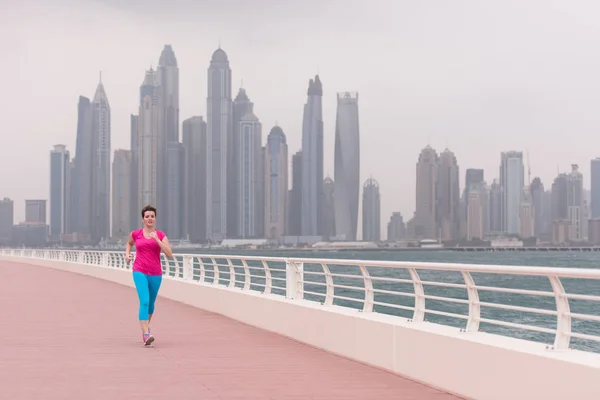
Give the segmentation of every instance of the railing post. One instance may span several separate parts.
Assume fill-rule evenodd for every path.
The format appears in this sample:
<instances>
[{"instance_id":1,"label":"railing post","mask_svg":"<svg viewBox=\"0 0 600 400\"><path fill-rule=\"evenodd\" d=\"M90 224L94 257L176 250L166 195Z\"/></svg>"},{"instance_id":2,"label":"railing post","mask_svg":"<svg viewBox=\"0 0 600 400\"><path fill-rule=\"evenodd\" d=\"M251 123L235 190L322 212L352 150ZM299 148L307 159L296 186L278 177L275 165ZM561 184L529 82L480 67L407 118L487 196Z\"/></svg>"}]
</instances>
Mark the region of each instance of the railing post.
<instances>
[{"instance_id":1,"label":"railing post","mask_svg":"<svg viewBox=\"0 0 600 400\"><path fill-rule=\"evenodd\" d=\"M183 259L182 266L183 270L182 273L183 279L187 281L193 279L193 256L187 255L183 255Z\"/></svg>"},{"instance_id":2,"label":"railing post","mask_svg":"<svg viewBox=\"0 0 600 400\"><path fill-rule=\"evenodd\" d=\"M211 259L213 267L213 280L212 284L215 285L219 285L220 278L219 269L218 263L216 261L214 257L211 258Z\"/></svg>"},{"instance_id":3,"label":"railing post","mask_svg":"<svg viewBox=\"0 0 600 400\"><path fill-rule=\"evenodd\" d=\"M249 267L245 259L241 259L244 270L244 285L243 289L246 290L250 290L251 286L251 275Z\"/></svg>"},{"instance_id":4,"label":"railing post","mask_svg":"<svg viewBox=\"0 0 600 400\"><path fill-rule=\"evenodd\" d=\"M262 260L262 264L264 269L265 275L265 285L263 293L266 294L271 294L272 284L272 276L269 265L268 264L265 260ZM287 261L286 263L286 282L287 280ZM287 294L287 289L286 292Z\"/></svg>"},{"instance_id":5,"label":"railing post","mask_svg":"<svg viewBox=\"0 0 600 400\"><path fill-rule=\"evenodd\" d=\"M374 304L374 289L372 280L370 275L365 265L360 265L360 270L364 280L365 299L363 306L363 312L372 312Z\"/></svg>"},{"instance_id":6,"label":"railing post","mask_svg":"<svg viewBox=\"0 0 600 400\"><path fill-rule=\"evenodd\" d=\"M303 269L303 263L299 263L286 259L286 299L303 299L303 282L304 278Z\"/></svg>"},{"instance_id":7,"label":"railing post","mask_svg":"<svg viewBox=\"0 0 600 400\"><path fill-rule=\"evenodd\" d=\"M235 268L231 259L227 257L227 261L229 268L230 279L229 282L228 287L232 288L235 287L236 283L236 275Z\"/></svg>"},{"instance_id":8,"label":"railing post","mask_svg":"<svg viewBox=\"0 0 600 400\"><path fill-rule=\"evenodd\" d=\"M425 314L425 304L424 289L419 276L415 268L409 268L408 270L411 277L413 283L415 296L415 301L412 322L423 322Z\"/></svg>"},{"instance_id":9,"label":"railing post","mask_svg":"<svg viewBox=\"0 0 600 400\"><path fill-rule=\"evenodd\" d=\"M202 257L198 256L197 258L199 265L200 272L199 277L199 282L205 283L206 274L204 262L203 263Z\"/></svg>"},{"instance_id":10,"label":"railing post","mask_svg":"<svg viewBox=\"0 0 600 400\"><path fill-rule=\"evenodd\" d=\"M466 271L461 271L465 284L467 288L467 292L469 303L469 308L468 319L467 324L465 330L467 332L476 332L479 330L480 320L480 302L476 285L470 273Z\"/></svg>"},{"instance_id":11,"label":"railing post","mask_svg":"<svg viewBox=\"0 0 600 400\"><path fill-rule=\"evenodd\" d=\"M572 327L571 323L570 308L569 301L563 286L560 280L557 276L548 276L555 296L557 312L557 323L556 334L554 344L554 349L568 349L570 344Z\"/></svg>"},{"instance_id":12,"label":"railing post","mask_svg":"<svg viewBox=\"0 0 600 400\"><path fill-rule=\"evenodd\" d=\"M333 278L329 269L326 263L321 263L322 268L325 276L326 284L326 292L325 299L323 305L333 305L335 288L333 281Z\"/></svg>"}]
</instances>

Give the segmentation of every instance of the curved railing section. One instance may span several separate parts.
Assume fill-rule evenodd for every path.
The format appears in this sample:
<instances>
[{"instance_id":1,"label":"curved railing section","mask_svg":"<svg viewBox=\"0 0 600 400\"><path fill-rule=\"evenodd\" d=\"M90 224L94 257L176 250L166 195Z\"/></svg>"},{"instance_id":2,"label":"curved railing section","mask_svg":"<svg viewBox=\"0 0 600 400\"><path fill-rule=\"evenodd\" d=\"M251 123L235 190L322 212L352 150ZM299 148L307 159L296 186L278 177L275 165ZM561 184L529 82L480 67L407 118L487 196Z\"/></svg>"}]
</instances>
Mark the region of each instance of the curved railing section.
<instances>
[{"instance_id":1,"label":"curved railing section","mask_svg":"<svg viewBox=\"0 0 600 400\"><path fill-rule=\"evenodd\" d=\"M416 324L431 322L455 327L466 333L485 332L543 342L548 345L548 349L561 350L572 348L600 352L600 270L592 269L406 262L331 259L185 254L177 254L172 258L162 257L164 277L198 284L211 285L237 290L258 292L266 296L282 296L292 300L317 302L333 310L337 307L353 308L364 314L376 313L393 315ZM124 252L100 251L3 249L0 254L7 256L43 259L129 270L132 266L126 262Z\"/></svg>"}]
</instances>

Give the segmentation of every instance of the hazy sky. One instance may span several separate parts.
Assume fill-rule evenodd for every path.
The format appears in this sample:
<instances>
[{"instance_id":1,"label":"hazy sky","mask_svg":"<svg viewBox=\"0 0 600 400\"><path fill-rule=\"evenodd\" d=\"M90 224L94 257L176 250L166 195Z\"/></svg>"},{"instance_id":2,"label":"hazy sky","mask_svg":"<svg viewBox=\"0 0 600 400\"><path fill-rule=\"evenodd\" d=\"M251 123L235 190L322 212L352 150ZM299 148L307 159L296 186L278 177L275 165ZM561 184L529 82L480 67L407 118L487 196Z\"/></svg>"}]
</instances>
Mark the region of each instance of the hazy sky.
<instances>
[{"instance_id":1,"label":"hazy sky","mask_svg":"<svg viewBox=\"0 0 600 400\"><path fill-rule=\"evenodd\" d=\"M419 152L428 142L441 153L447 145L458 157L462 190L465 168L484 168L488 183L498 176L501 150L529 151L532 178L539 175L548 187L558 170L569 171L571 163L578 163L589 188L590 159L600 155L600 26L597 22L600 4L594 1L510 0L495 1L307 0L301 2L266 0L173 0L169 1L97 0L14 1L0 0L0 67L4 81L0 98L0 131L4 150L0 172L0 196L14 199L16 223L24 219L24 198L49 198L49 152L54 144L66 144L73 154L75 145L78 95L93 97L100 69L112 110L112 150L129 147L129 114L138 112L139 90L146 69L157 64L163 45L172 44L180 67L180 120L206 113L207 70L212 52L221 44L231 63L235 96L242 80L263 125L263 141L276 121L287 135L290 156L300 148L302 111L309 79L319 72L324 86L325 172L333 177L333 164L336 91L358 91L361 132L361 182L371 176L379 181L382 195L382 232L392 211L401 211L408 221L415 208L415 166Z\"/></svg>"}]
</instances>

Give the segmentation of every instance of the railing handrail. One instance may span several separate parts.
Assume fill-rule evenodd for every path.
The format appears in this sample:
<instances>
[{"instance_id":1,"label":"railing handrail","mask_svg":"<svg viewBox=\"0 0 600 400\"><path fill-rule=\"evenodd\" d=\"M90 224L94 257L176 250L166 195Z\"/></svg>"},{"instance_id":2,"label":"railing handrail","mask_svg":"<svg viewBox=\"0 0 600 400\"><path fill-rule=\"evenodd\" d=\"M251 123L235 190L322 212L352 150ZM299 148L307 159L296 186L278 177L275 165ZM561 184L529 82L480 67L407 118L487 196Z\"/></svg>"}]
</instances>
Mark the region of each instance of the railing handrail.
<instances>
[{"instance_id":1,"label":"railing handrail","mask_svg":"<svg viewBox=\"0 0 600 400\"><path fill-rule=\"evenodd\" d=\"M200 253L173 253L173 257L183 257L222 258L227 259L281 262L320 263L326 263L330 265L366 266L380 268L394 268L445 271L485 273L538 276L553 276L577 279L581 278L588 279L600 279L600 269L586 268L547 267L535 266L456 263L432 262L375 260L318 258L302 257L255 256ZM51 251L90 252L121 254L125 254L125 251L113 250L59 250L51 249ZM35 249L23 249L30 251L46 251Z\"/></svg>"},{"instance_id":2,"label":"railing handrail","mask_svg":"<svg viewBox=\"0 0 600 400\"><path fill-rule=\"evenodd\" d=\"M600 329L589 333L572 332L572 319L600 323L600 313L571 312L570 300L600 302L600 295L580 293L567 293L561 278L600 280L600 269L455 263L363 260L298 257L272 257L237 255L175 253L172 258L161 257L163 272L168 278L226 287L237 290L258 290L265 295L281 295L277 291L284 292L285 298L303 301L311 301L310 297L322 297L321 303L325 308L334 305L336 299L348 304L361 303L363 308L351 307L365 313L377 312L374 306L397 310L395 316L401 311L411 311L413 316L407 320L416 324L425 321L425 315L466 320L463 332L479 332L481 323L554 335L553 349L568 349L572 338L596 342L600 342ZM0 249L0 254L76 263L127 270L132 266L125 261L125 251L109 250L6 249ZM538 288L528 289L495 285L508 282L495 276L486 283L485 274L547 278L548 289ZM485 316L483 308L495 311L503 311L535 314L538 318L524 318L520 323ZM506 303L495 302L501 295L534 295L541 303L527 303L522 306L511 300ZM371 273L373 268L404 270L409 273L404 276L393 275L379 276ZM458 279L440 275L420 277L421 271L459 271ZM555 317L555 328L539 326L541 314ZM443 302L450 305L448 311L427 307L430 302ZM456 303L468 306L466 316L454 309ZM466 290L466 295L453 296L447 292L454 289ZM344 273L330 267L348 267L355 273ZM490 300L480 300L481 292L490 293ZM412 285L412 291L402 291L401 284ZM350 296L353 290L364 294L363 298ZM402 301L407 298L414 298L414 305ZM272 266L274 262L284 264L284 268ZM306 264L314 265L314 268L306 269ZM393 295L398 301L388 301ZM261 269L262 274L252 274ZM440 293L429 293L439 289ZM376 294L385 299L379 300ZM380 287L375 284L386 283Z\"/></svg>"}]
</instances>

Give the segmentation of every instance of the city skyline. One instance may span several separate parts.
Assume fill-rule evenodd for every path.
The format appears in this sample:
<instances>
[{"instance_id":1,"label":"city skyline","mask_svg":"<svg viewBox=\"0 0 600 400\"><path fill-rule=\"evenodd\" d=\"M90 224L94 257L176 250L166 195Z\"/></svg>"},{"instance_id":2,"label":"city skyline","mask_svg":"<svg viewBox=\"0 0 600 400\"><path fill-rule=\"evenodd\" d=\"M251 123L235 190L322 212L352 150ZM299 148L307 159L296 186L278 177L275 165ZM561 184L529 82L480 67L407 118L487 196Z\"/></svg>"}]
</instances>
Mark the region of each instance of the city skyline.
<instances>
[{"instance_id":1,"label":"city skyline","mask_svg":"<svg viewBox=\"0 0 600 400\"><path fill-rule=\"evenodd\" d=\"M557 77L573 75L572 65L578 65L577 75L587 75L589 59L574 58L567 64L550 62L555 59L539 36L529 31L519 41L543 47L545 54L534 60L518 47L510 58L521 57L518 62L510 61L506 49L509 38L493 50L453 33L442 39L448 45L466 47L456 57L472 69L477 62L478 73L467 79L451 66L437 59L444 54L440 47L409 37L402 49L437 50L428 57L398 57L398 51L387 54L382 50L390 47L381 31L352 43L352 50L331 51L339 39L320 38L318 47L314 36L302 37L306 44L295 47L293 57L288 53L267 62L264 55L272 54L274 43L252 49L254 56L250 57L246 42L233 39L233 34L211 33L208 26L202 35L207 43L194 43L181 33L169 34L162 30L139 41L141 21L131 13L106 9L95 14L81 6L60 17L50 10L45 21L32 20L60 39L67 52L86 55L67 64L59 63L64 72L53 66L27 74L27 66L18 59L7 69L35 78L44 90L31 90L29 102L42 102L46 93L52 93L52 114L43 109L31 123L21 129L23 138L11 138L10 143L17 158L9 158L10 165L18 165L25 179L37 184L24 188L5 172L1 177L7 192L0 194L15 199L15 223L24 219L23 199L48 198L48 182L36 182L36 175L48 169L47 152L54 144L63 143L75 154L73 99L80 93L91 94L97 84L98 69L103 70L103 81L111 101L113 149L129 149L129 115L134 113L141 71L156 63L157 56L165 43L171 43L177 53L181 77L180 120L197 115L205 116L206 63L219 41L229 54L233 71L233 93L237 91L242 79L255 104L266 133L277 121L287 135L290 159L300 147L301 117L297 112L305 100L306 80L318 73L324 81L323 111L324 131L324 176L334 176L333 158L335 121L335 92L352 89L361 93L361 184L372 174L382 187L382 220L387 220L392 211L400 211L406 222L415 208L415 195L403 195L416 186L413 168L416 155L427 141L437 149L450 148L458 158L460 187L464 188L464 171L468 168L483 168L488 182L498 174L498 153L510 150L529 151L532 177L539 176L547 189L551 185L558 169L567 173L572 163L579 163L586 189L590 187L589 160L598 156L593 134L600 125L592 110L598 107L588 94L597 91L597 78L589 77L582 96L575 92L584 89L576 85L567 87ZM94 39L84 46L68 37L76 37L68 24L57 30L49 27L81 14L93 16L94 20L111 15L117 21L128 21L136 30L135 36L117 29L113 36L103 36L104 46L96 46L94 55L85 48L94 48ZM11 130L27 117L18 108L19 92L33 87L22 80L19 73L12 73L15 79L8 83L10 114L1 114ZM369 50L383 57L376 75L355 57ZM464 28L472 35L478 27L481 36L489 38L500 28L471 22ZM571 31L556 51L568 49L570 43L588 28L584 26ZM503 19L510 18L523 35L522 16L507 16L508 6L497 6ZM29 49L26 57L30 65L42 65L40 54L47 57L48 53ZM529 16L533 9L556 22L556 13L542 7L525 8L522 12ZM331 10L326 3L314 23L331 23ZM412 18L429 15L425 7L415 6L410 8ZM564 137L570 133L579 139L563 153ZM280 75L285 69L285 79L266 89L264 83ZM472 13L482 19L488 17L481 6L473 5ZM558 35L570 23L561 19L551 35ZM437 77L435 91L423 84L427 79ZM23 38L32 22L26 22L17 36ZM437 17L433 19L440 29L447 25ZM482 76L487 78L487 85L478 85ZM576 12L577 20L585 20L582 12ZM497 55L492 66L486 57ZM265 39L264 31L257 31L258 38ZM570 102L557 103L559 95ZM462 96L480 93L477 99ZM265 11L261 9L257 18L264 18ZM412 25L404 29L421 32ZM344 32L344 27L336 25L334 29ZM44 132L44 136L36 136L31 132ZM535 77L526 65L537 72ZM25 153L30 161L23 163ZM355 4L347 12L355 12ZM454 80L459 89L450 84ZM21 52L13 47L10 52Z\"/></svg>"},{"instance_id":2,"label":"city skyline","mask_svg":"<svg viewBox=\"0 0 600 400\"><path fill-rule=\"evenodd\" d=\"M85 171L93 177L88 181L72 171L77 166L76 157L62 174L66 177L72 174L77 185L89 185L93 212L88 213L92 221L110 217L110 221L93 223L89 229L93 238L107 238L123 228L122 210L114 211L115 205L124 203L115 198L115 188L120 186L112 180L120 178L118 173L107 170L107 165L117 166L125 151L140 157L146 147L145 167L130 170L139 174L134 186L142 182L136 197L138 203L165 204L164 230L171 232L175 240L186 235L184 218L188 216L185 195L185 141L179 134L178 96L179 84L177 61L171 44L164 44L157 70L147 70L140 91L140 107L141 123L138 115L131 115L130 146L135 149L111 149L111 112L101 75L92 101L80 95L78 104L77 145L85 134L85 150L93 143L91 169ZM217 93L209 86L207 108L224 128L218 128L211 140L207 131L206 146L215 139L223 149L218 163L233 171L216 186L228 193L228 202L217 201L216 205L226 217L216 232L210 233L210 206L206 211L206 239L212 241L235 237L255 238L272 236L263 230L268 224L265 218L265 199L255 194L264 191L264 180L255 188L246 188L240 177L246 168L256 175L252 182L267 178L262 170L265 154L261 123L253 113L254 105L247 96L245 87L240 87L234 102L231 95L231 71L227 53L219 47L213 53L208 70L209 81L219 88ZM336 211L358 202L345 195L358 177L360 165L360 133L358 93L347 92L337 93L337 100L334 162L338 192L344 192L343 200L336 200L335 215L332 231L327 233L322 225L324 182L334 181L322 171L323 147L322 82L318 74L310 80L303 115L303 141L312 157L301 156L302 184L312 188L309 197L304 189L299 209L314 210L309 218L302 218L299 231L302 236L326 235L339 240L365 240L365 226L361 226L363 233L353 235L351 226L365 224L366 194L362 193L362 214ZM416 224L416 237L452 240L464 235L471 237L472 221L461 227L460 200L467 211L463 218L470 214L469 204L472 199L469 182L473 172L484 169L466 168L465 187L460 187L460 166L454 153L447 148L439 154L429 144L422 149L417 161L416 206L413 215L392 210L392 217L398 214ZM500 173L487 188L492 189L498 180L501 187L505 187L500 198L500 233L517 234L523 231L521 217L523 196L530 196L529 181L525 181L525 167L522 151L501 151ZM573 235L579 239L587 236L587 226L578 227L582 217L571 216L572 210L569 204L568 217L575 226ZM80 205L68 210L72 215L61 216L62 232L68 231L68 221L75 220L82 212ZM249 146L255 149L252 164L248 164L241 149ZM66 193L62 207L72 204L75 193ZM373 237L381 237L386 228L380 217L375 223L381 231ZM208 173L211 160L206 158L206 183L216 178ZM592 213L592 206L580 198L577 213L583 212L584 202ZM64 144L55 144L53 154L60 148L69 157L69 151ZM167 178L168 190L160 190L157 183ZM363 190L372 182L379 188L378 182L370 176L364 183ZM135 200L129 201L127 214L132 217ZM572 174L582 175L577 164L571 164ZM423 198L423 185L430 186L428 194ZM206 190L206 204L210 203L210 191ZM256 212L244 212L244 204ZM423 160L435 167L422 167ZM567 172L560 172L553 185ZM216 154L208 146L205 154ZM429 215L429 222L423 222L423 215ZM489 230L481 225L481 235ZM381 201L378 194L378 216ZM50 221L56 218L50 210ZM482 174L480 183L487 183ZM290 182L288 188L292 193L293 186ZM317 186L310 182L316 178ZM99 232L109 232L105 237ZM231 214L234 221L227 221Z\"/></svg>"}]
</instances>

